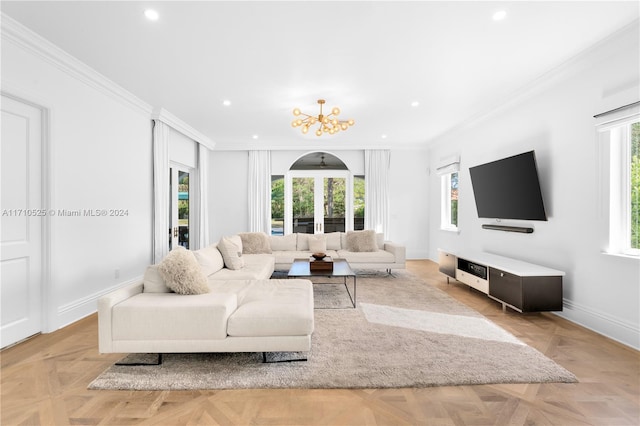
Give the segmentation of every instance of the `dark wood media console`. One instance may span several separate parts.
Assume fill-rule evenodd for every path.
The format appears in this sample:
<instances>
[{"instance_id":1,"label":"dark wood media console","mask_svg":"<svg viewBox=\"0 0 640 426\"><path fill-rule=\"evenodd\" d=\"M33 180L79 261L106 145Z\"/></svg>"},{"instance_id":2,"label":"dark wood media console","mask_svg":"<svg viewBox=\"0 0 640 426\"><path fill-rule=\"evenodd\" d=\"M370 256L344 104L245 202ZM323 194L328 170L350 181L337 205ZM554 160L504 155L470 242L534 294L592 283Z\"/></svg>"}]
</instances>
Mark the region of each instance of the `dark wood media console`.
<instances>
[{"instance_id":1,"label":"dark wood media console","mask_svg":"<svg viewBox=\"0 0 640 426\"><path fill-rule=\"evenodd\" d=\"M563 307L562 277L566 274L561 271L505 257L483 252L473 253L454 253L450 251L439 250L439 270L446 275L464 283L486 294L491 298L502 303L503 310L509 307L519 312L562 311Z\"/></svg>"}]
</instances>

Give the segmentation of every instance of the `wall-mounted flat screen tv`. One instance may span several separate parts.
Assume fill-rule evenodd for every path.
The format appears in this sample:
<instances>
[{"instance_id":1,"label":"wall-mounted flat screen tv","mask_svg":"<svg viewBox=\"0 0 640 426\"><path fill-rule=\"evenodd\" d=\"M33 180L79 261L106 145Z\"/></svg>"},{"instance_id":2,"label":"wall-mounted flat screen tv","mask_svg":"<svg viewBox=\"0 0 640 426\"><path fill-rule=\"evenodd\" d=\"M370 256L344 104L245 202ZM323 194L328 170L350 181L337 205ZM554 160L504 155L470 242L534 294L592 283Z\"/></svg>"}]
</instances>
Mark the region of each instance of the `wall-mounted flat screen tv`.
<instances>
[{"instance_id":1,"label":"wall-mounted flat screen tv","mask_svg":"<svg viewBox=\"0 0 640 426\"><path fill-rule=\"evenodd\" d=\"M469 168L477 210L478 218L511 219L547 221L538 174L534 150L517 155Z\"/></svg>"}]
</instances>

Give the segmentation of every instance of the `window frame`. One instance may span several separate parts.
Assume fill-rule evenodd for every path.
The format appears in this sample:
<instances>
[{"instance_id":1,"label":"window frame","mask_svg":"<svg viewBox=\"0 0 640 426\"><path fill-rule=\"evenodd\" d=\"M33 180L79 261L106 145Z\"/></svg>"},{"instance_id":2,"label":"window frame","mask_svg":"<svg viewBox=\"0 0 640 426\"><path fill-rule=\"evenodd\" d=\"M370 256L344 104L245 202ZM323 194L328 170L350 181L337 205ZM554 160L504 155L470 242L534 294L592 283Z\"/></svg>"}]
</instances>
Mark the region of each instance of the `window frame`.
<instances>
[{"instance_id":1,"label":"window frame","mask_svg":"<svg viewBox=\"0 0 640 426\"><path fill-rule=\"evenodd\" d=\"M605 196L601 197L603 208L608 216L608 228L607 232L608 246L603 250L606 254L630 257L640 260L640 248L632 248L632 228L631 224L632 208L631 197L632 193L631 172L632 165L631 148L631 128L634 123L640 123L640 103L637 103L595 116L600 122L596 124L601 148L601 155L609 159L602 162L602 176L607 182L603 187ZM608 201L608 208L604 206Z\"/></svg>"},{"instance_id":2,"label":"window frame","mask_svg":"<svg viewBox=\"0 0 640 426\"><path fill-rule=\"evenodd\" d=\"M632 125L640 122L640 115L615 127L610 130L610 200L609 249L611 253L640 257L640 248L632 248L632 208L631 195L632 191L631 180L632 157L631 152L631 141Z\"/></svg>"},{"instance_id":3,"label":"window frame","mask_svg":"<svg viewBox=\"0 0 640 426\"><path fill-rule=\"evenodd\" d=\"M460 179L459 171L453 171L449 173L441 174L441 217L440 226L441 230L455 232L459 231L458 221L459 215L459 205L456 214L456 223L454 224L452 220L452 188L451 184L453 175L456 173L459 187L459 177Z\"/></svg>"}]
</instances>

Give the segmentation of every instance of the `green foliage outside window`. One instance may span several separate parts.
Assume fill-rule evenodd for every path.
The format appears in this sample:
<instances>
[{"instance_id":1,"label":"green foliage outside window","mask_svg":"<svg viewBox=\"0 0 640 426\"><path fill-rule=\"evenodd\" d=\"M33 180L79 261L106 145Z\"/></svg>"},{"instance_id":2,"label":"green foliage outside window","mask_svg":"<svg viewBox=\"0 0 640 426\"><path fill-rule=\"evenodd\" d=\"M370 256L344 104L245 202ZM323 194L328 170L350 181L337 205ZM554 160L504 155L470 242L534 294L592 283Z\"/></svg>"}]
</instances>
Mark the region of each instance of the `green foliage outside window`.
<instances>
[{"instance_id":1,"label":"green foliage outside window","mask_svg":"<svg viewBox=\"0 0 640 426\"><path fill-rule=\"evenodd\" d=\"M640 249L640 122L632 123L631 130L631 213L631 248Z\"/></svg>"},{"instance_id":2,"label":"green foliage outside window","mask_svg":"<svg viewBox=\"0 0 640 426\"><path fill-rule=\"evenodd\" d=\"M456 172L451 174L451 208L450 212L451 216L450 221L451 224L457 227L458 223L458 173Z\"/></svg>"},{"instance_id":3,"label":"green foliage outside window","mask_svg":"<svg viewBox=\"0 0 640 426\"><path fill-rule=\"evenodd\" d=\"M281 177L272 181L271 198L271 206L272 218L284 218L284 179Z\"/></svg>"},{"instance_id":4,"label":"green foliage outside window","mask_svg":"<svg viewBox=\"0 0 640 426\"><path fill-rule=\"evenodd\" d=\"M358 176L354 176L354 217L359 218L364 218L365 186L365 181L364 177Z\"/></svg>"}]
</instances>

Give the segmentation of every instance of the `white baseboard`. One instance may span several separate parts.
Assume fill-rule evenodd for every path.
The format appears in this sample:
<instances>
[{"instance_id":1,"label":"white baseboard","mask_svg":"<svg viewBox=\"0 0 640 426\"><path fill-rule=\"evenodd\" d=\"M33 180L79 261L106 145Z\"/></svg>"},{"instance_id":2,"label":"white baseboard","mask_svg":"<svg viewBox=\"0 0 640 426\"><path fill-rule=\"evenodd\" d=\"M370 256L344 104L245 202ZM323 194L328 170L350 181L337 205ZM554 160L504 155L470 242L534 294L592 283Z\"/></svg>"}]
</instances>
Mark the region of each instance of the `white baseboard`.
<instances>
[{"instance_id":1,"label":"white baseboard","mask_svg":"<svg viewBox=\"0 0 640 426\"><path fill-rule=\"evenodd\" d=\"M126 281L107 288L95 293L58 307L55 318L55 323L53 328L50 332L67 326L96 312L97 310L97 302L100 297L120 288L142 280L144 276L139 276Z\"/></svg>"},{"instance_id":2,"label":"white baseboard","mask_svg":"<svg viewBox=\"0 0 640 426\"><path fill-rule=\"evenodd\" d=\"M640 351L640 324L636 324L593 309L567 299L563 299L564 308L562 312L554 312L554 314L625 345Z\"/></svg>"}]
</instances>

